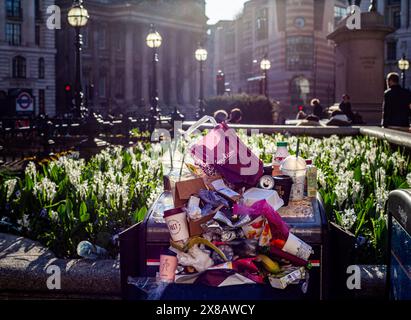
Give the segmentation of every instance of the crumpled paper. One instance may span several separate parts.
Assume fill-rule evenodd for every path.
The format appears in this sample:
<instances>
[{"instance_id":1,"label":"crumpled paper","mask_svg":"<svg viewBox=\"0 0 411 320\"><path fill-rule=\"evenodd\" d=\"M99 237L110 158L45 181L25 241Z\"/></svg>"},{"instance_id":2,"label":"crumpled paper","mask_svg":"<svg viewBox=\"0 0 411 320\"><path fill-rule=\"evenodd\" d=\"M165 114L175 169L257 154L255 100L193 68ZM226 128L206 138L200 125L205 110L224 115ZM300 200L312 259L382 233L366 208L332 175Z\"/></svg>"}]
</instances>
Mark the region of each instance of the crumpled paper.
<instances>
[{"instance_id":1,"label":"crumpled paper","mask_svg":"<svg viewBox=\"0 0 411 320\"><path fill-rule=\"evenodd\" d=\"M202 250L197 246L199 245L194 245L193 247L188 250L188 254L180 251L177 255L178 262L180 265L187 266L191 266L195 268L198 272L201 272L205 270L214 265L214 261L210 258L209 253L208 253Z\"/></svg>"}]
</instances>

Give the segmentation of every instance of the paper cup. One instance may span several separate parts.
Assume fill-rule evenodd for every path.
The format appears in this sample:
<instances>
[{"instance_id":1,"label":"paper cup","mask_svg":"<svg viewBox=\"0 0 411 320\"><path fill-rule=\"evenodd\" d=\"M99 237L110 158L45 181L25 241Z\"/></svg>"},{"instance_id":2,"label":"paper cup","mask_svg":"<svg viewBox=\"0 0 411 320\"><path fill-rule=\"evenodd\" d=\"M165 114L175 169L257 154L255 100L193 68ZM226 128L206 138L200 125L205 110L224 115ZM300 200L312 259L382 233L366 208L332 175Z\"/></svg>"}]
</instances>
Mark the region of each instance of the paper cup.
<instances>
[{"instance_id":1,"label":"paper cup","mask_svg":"<svg viewBox=\"0 0 411 320\"><path fill-rule=\"evenodd\" d=\"M288 206L289 201L292 187L293 183L293 179L289 176L285 175L274 176L274 190L276 190L279 196L282 198L284 202L284 206Z\"/></svg>"},{"instance_id":2,"label":"paper cup","mask_svg":"<svg viewBox=\"0 0 411 320\"><path fill-rule=\"evenodd\" d=\"M283 247L282 250L293 255L294 255L299 258L307 261L310 256L313 252L312 247L307 244L297 237L291 233L290 232L288 238Z\"/></svg>"},{"instance_id":3,"label":"paper cup","mask_svg":"<svg viewBox=\"0 0 411 320\"><path fill-rule=\"evenodd\" d=\"M183 241L189 238L189 233L187 220L186 213L182 208L177 208L169 210L164 212L164 219L166 223L173 241Z\"/></svg>"},{"instance_id":4,"label":"paper cup","mask_svg":"<svg viewBox=\"0 0 411 320\"><path fill-rule=\"evenodd\" d=\"M177 257L169 254L161 254L160 257L160 265L159 270L160 278L162 281L169 282L174 282L175 280L175 274L177 267L178 262L177 261Z\"/></svg>"}]
</instances>

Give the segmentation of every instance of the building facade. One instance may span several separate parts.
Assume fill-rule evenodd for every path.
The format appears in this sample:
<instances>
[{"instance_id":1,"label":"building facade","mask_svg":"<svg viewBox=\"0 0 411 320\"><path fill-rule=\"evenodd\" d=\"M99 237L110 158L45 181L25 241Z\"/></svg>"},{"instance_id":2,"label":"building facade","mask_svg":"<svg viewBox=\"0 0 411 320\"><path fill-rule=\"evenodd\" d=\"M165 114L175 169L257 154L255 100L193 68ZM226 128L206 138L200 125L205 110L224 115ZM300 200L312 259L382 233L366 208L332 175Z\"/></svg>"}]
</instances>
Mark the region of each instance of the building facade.
<instances>
[{"instance_id":1,"label":"building facade","mask_svg":"<svg viewBox=\"0 0 411 320\"><path fill-rule=\"evenodd\" d=\"M335 70L334 55L334 45L326 39L327 34L332 32L337 22L346 14L347 6L345 1L327 0L251 0L245 3L243 11L234 21L221 21L211 28L209 41L213 43L214 60L212 70L215 75L220 69L225 73L227 86L230 92L256 94L261 93L261 85L263 77L260 67L260 62L266 54L271 63L271 68L268 72L268 93L270 97L280 102L283 107L283 117L295 116L300 105L307 106L312 98L319 98L325 107L334 103L334 74Z\"/></svg>"},{"instance_id":2,"label":"building facade","mask_svg":"<svg viewBox=\"0 0 411 320\"><path fill-rule=\"evenodd\" d=\"M0 115L16 116L16 99L22 90L32 95L35 114L44 113L54 117L56 111L55 106L55 58L56 54L54 30L47 28L47 8L54 4L54 0L0 0L0 91L2 96L0 110Z\"/></svg>"},{"instance_id":3,"label":"building facade","mask_svg":"<svg viewBox=\"0 0 411 320\"><path fill-rule=\"evenodd\" d=\"M396 72L401 73L398 67L398 60L402 58L404 54L409 61L411 58L411 0L380 0L378 3L378 10L385 18L386 24L394 28L396 31L390 34L386 37L386 57L385 71L387 75L390 72ZM408 77L406 72L406 77L405 86L409 89L411 89L411 75Z\"/></svg>"},{"instance_id":4,"label":"building facade","mask_svg":"<svg viewBox=\"0 0 411 320\"><path fill-rule=\"evenodd\" d=\"M170 112L173 107L178 106L181 112L194 115L197 103L199 78L198 65L194 57L194 53L205 32L206 21L204 0L150 0L118 1L89 0L84 3L90 15L89 23L82 31L84 38L83 61L83 85L88 105L95 110L102 112L124 113L146 111L150 100L153 55L151 50L146 44L146 37L150 29L150 24L154 24L163 39L162 44L158 51L159 58L157 70L159 100L164 113ZM57 93L58 109L61 114L67 111L67 100L65 88L68 83L74 88L74 42L75 34L64 19L62 29L56 32L58 53L57 64ZM56 1L61 5L64 17L72 1Z\"/></svg>"}]
</instances>

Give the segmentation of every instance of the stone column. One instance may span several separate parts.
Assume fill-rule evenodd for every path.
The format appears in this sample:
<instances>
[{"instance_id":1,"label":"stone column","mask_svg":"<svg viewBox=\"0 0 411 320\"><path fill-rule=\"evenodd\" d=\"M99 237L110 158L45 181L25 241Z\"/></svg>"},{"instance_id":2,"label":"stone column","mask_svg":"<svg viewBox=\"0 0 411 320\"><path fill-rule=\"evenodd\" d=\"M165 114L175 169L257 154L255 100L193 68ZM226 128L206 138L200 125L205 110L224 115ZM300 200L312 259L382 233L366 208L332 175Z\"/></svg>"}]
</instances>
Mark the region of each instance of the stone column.
<instances>
[{"instance_id":1,"label":"stone column","mask_svg":"<svg viewBox=\"0 0 411 320\"><path fill-rule=\"evenodd\" d=\"M141 90L142 94L141 95L144 100L146 105L148 106L150 102L149 85L148 86L150 77L149 68L150 59L148 59L148 48L146 44L146 38L148 30L148 28L143 24L140 29L141 39L139 42L141 58Z\"/></svg>"},{"instance_id":2,"label":"stone column","mask_svg":"<svg viewBox=\"0 0 411 320\"><path fill-rule=\"evenodd\" d=\"M401 27L402 29L406 29L408 26L408 9L409 11L408 4L408 0L401 0Z\"/></svg>"},{"instance_id":3,"label":"stone column","mask_svg":"<svg viewBox=\"0 0 411 320\"><path fill-rule=\"evenodd\" d=\"M182 40L182 44L181 48L180 53L183 57L183 70L181 70L183 73L183 102L184 106L190 105L190 57L188 56L190 51L189 40L189 33L187 32L182 32L184 39Z\"/></svg>"},{"instance_id":4,"label":"stone column","mask_svg":"<svg viewBox=\"0 0 411 320\"><path fill-rule=\"evenodd\" d=\"M125 33L125 40L124 44L125 52L125 75L124 79L125 83L125 100L127 104L132 104L133 100L134 79L133 75L134 67L133 58L134 54L133 49L134 28L135 26L130 22L125 25L126 30Z\"/></svg>"},{"instance_id":5,"label":"stone column","mask_svg":"<svg viewBox=\"0 0 411 320\"><path fill-rule=\"evenodd\" d=\"M177 70L177 53L178 43L177 32L174 30L170 32L170 47L169 45L170 50L169 55L170 53L170 80L169 85L170 85L169 89L170 105L173 106L177 105L177 86L176 88L177 80L177 72L179 72L179 70Z\"/></svg>"},{"instance_id":6,"label":"stone column","mask_svg":"<svg viewBox=\"0 0 411 320\"><path fill-rule=\"evenodd\" d=\"M35 5L34 7L35 2L33 1L22 1L23 19L21 37L22 35L22 44L25 45L30 46L34 46L35 42L35 18L34 20L35 12Z\"/></svg>"},{"instance_id":7,"label":"stone column","mask_svg":"<svg viewBox=\"0 0 411 320\"><path fill-rule=\"evenodd\" d=\"M344 94L348 94L351 98L351 102L353 106L353 110L359 112L368 124L378 124L381 120L382 105L384 89L384 40L386 35L394 31L393 29L385 25L383 16L376 12L367 12L361 14L362 26L360 30L351 31L344 24L339 27L332 33L328 35L328 39L333 40L336 45L336 97L340 97Z\"/></svg>"},{"instance_id":8,"label":"stone column","mask_svg":"<svg viewBox=\"0 0 411 320\"><path fill-rule=\"evenodd\" d=\"M5 4L5 0L0 0L0 21L2 21L0 24L0 45L4 43L5 39L5 27L6 15Z\"/></svg>"}]
</instances>

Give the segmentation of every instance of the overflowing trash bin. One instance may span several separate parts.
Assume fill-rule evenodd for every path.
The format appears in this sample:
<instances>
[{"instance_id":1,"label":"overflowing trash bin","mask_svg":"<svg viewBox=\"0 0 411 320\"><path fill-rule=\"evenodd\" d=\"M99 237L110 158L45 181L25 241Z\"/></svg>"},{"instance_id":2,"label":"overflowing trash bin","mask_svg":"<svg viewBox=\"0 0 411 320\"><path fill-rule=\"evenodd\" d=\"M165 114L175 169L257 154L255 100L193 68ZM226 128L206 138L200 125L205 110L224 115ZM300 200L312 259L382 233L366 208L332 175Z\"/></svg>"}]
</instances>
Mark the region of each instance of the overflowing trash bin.
<instances>
[{"instance_id":1,"label":"overflowing trash bin","mask_svg":"<svg viewBox=\"0 0 411 320\"><path fill-rule=\"evenodd\" d=\"M390 299L397 300L411 300L411 190L395 190L390 193L387 206L388 207L389 241L389 256L387 278L389 295Z\"/></svg>"},{"instance_id":2,"label":"overflowing trash bin","mask_svg":"<svg viewBox=\"0 0 411 320\"><path fill-rule=\"evenodd\" d=\"M298 146L294 156L284 154L284 141L278 148L280 152L273 157L273 164L266 166L244 145L235 132L224 123L217 125L211 117L205 117L184 133L189 136L202 122L211 121L216 127L190 145L184 152L191 155L192 163L182 160L178 176L171 172L165 179L165 192L160 196L143 221L120 234L120 252L121 278L124 297L128 299L166 299L181 300L245 299L249 300L296 299L323 299L326 295L327 231L324 209L316 191L316 168L299 155Z\"/></svg>"}]
</instances>

